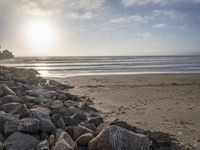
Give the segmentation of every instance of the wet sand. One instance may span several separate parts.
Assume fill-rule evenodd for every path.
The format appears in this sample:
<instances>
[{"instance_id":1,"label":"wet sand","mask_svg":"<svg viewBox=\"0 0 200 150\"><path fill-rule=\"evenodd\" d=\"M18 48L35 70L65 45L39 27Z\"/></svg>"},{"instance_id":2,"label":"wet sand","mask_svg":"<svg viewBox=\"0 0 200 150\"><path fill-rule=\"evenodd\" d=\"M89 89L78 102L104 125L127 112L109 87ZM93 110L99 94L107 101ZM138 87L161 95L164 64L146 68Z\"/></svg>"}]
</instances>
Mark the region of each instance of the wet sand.
<instances>
[{"instance_id":1,"label":"wet sand","mask_svg":"<svg viewBox=\"0 0 200 150\"><path fill-rule=\"evenodd\" d=\"M76 87L70 91L75 94L88 96L94 100L95 104L107 120L111 120L115 118L121 119L129 123L149 130L162 131L175 135L178 140L183 144L195 146L200 148L200 74L162 74L160 75L117 75L85 76L70 77L63 79L57 79L63 82L74 86Z\"/></svg>"}]
</instances>

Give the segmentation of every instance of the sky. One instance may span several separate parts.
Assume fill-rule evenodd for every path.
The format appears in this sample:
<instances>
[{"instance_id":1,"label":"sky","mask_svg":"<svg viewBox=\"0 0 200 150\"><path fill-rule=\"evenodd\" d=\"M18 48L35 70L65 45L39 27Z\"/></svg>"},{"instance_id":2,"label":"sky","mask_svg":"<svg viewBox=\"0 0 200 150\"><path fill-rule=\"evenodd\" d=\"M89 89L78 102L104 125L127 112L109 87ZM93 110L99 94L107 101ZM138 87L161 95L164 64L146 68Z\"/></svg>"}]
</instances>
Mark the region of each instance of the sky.
<instances>
[{"instance_id":1,"label":"sky","mask_svg":"<svg viewBox=\"0 0 200 150\"><path fill-rule=\"evenodd\" d=\"M9 49L17 56L82 56L105 55L195 55L200 54L200 0L0 0L0 42L2 49Z\"/></svg>"}]
</instances>

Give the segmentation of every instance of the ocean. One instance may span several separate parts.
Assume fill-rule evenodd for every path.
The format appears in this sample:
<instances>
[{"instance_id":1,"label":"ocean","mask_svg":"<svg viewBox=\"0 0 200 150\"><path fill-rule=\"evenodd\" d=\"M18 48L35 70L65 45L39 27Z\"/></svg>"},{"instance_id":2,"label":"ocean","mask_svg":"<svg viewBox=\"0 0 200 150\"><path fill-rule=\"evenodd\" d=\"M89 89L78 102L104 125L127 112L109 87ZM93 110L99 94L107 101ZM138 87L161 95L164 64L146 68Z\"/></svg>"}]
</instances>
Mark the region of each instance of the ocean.
<instances>
[{"instance_id":1,"label":"ocean","mask_svg":"<svg viewBox=\"0 0 200 150\"><path fill-rule=\"evenodd\" d=\"M0 65L11 67L26 68L31 68L35 69L44 77L65 77L70 76L89 75L112 74L147 74L170 73L200 73L200 56L100 56L90 56L92 57L86 56L88 57L17 57L13 59L7 60L0 60Z\"/></svg>"}]
</instances>

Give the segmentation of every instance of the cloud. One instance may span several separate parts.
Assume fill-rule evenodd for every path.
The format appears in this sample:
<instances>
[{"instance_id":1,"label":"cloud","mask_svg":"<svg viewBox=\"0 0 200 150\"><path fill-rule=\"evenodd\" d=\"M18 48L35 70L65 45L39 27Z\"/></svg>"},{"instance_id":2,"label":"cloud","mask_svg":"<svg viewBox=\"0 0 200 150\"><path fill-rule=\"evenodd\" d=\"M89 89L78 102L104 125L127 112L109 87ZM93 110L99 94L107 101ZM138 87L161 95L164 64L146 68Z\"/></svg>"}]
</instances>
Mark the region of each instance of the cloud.
<instances>
[{"instance_id":1,"label":"cloud","mask_svg":"<svg viewBox=\"0 0 200 150\"><path fill-rule=\"evenodd\" d=\"M163 21L168 22L171 20L177 19L179 18L183 18L185 15L181 13L172 10L160 9L154 9L150 14L146 15L135 14L133 15L128 14L118 15L117 16L110 19L109 23L112 24L117 24L130 23L145 23L150 21L155 22ZM165 24L159 24L161 25L157 25L157 27L163 27L167 25Z\"/></svg>"},{"instance_id":2,"label":"cloud","mask_svg":"<svg viewBox=\"0 0 200 150\"><path fill-rule=\"evenodd\" d=\"M163 5L178 3L200 3L200 0L121 0L121 3L125 6L140 5L150 4Z\"/></svg>"},{"instance_id":3,"label":"cloud","mask_svg":"<svg viewBox=\"0 0 200 150\"><path fill-rule=\"evenodd\" d=\"M154 24L153 27L156 28L163 28L167 26L167 24L165 23L157 23L159 24Z\"/></svg>"},{"instance_id":4,"label":"cloud","mask_svg":"<svg viewBox=\"0 0 200 150\"><path fill-rule=\"evenodd\" d=\"M66 13L66 17L67 19L76 20L87 20L92 19L93 15L93 13L91 12L80 13L76 12L68 12L70 13Z\"/></svg>"},{"instance_id":5,"label":"cloud","mask_svg":"<svg viewBox=\"0 0 200 150\"><path fill-rule=\"evenodd\" d=\"M144 22L150 19L150 16L145 16L137 15L133 15L123 14L125 15L118 16L110 20L110 23L122 23L127 22L125 23L130 22Z\"/></svg>"},{"instance_id":6,"label":"cloud","mask_svg":"<svg viewBox=\"0 0 200 150\"><path fill-rule=\"evenodd\" d=\"M16 0L1 0L0 3L0 10L8 10L4 13L11 12L13 13L13 15L23 16L27 15L28 16L34 15L45 16L57 15L61 15L68 16L65 18L74 19L81 19L79 20L89 19L95 16L93 14L97 13L102 10L105 0L56 0ZM65 15L68 14L70 15Z\"/></svg>"}]
</instances>

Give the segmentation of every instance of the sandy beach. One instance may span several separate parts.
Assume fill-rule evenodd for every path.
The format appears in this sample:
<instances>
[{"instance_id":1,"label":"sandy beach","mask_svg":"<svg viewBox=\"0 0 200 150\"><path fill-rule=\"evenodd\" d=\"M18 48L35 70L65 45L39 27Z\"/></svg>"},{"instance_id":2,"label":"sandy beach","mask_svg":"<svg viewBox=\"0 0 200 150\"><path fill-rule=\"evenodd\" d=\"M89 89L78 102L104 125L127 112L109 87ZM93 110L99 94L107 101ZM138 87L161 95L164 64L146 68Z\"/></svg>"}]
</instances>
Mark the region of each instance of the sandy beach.
<instances>
[{"instance_id":1,"label":"sandy beach","mask_svg":"<svg viewBox=\"0 0 200 150\"><path fill-rule=\"evenodd\" d=\"M93 99L96 106L102 113L107 120L112 120L116 118L126 121L131 124L150 130L157 131L163 131L174 135L181 143L199 148L200 148L200 113L199 115L200 107L200 74L160 74L155 75L112 75L90 76L80 76L57 79L68 84L75 86L75 88L71 90L71 93L88 96Z\"/></svg>"}]
</instances>

